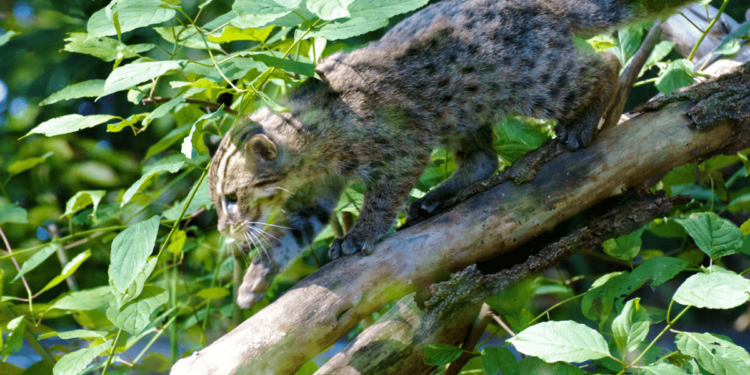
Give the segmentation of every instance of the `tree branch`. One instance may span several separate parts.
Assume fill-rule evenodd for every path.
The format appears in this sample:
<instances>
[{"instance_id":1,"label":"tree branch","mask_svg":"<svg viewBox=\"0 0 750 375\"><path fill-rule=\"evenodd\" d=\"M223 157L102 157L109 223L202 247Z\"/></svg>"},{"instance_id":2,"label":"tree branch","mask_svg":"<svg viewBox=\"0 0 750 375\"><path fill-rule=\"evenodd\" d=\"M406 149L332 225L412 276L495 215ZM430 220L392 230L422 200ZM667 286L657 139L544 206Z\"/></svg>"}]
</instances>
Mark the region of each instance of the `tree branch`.
<instances>
[{"instance_id":1,"label":"tree branch","mask_svg":"<svg viewBox=\"0 0 750 375\"><path fill-rule=\"evenodd\" d=\"M750 63L728 75L722 86L710 81L691 89L709 96L683 96L655 112L646 113L602 134L589 148L563 154L541 166L537 177L525 185L500 184L462 202L440 215L386 237L371 256L354 255L332 262L306 278L273 303L208 347L176 363L171 374L292 374L310 359L331 345L365 317L389 302L414 292L418 285L431 285L441 272L455 272L476 263L502 254L552 228L566 219L629 187L640 185L652 175L718 152L732 152L750 145L750 72ZM718 103L722 92L700 89L707 86L731 90L730 104L722 106L724 118L709 105ZM695 118L702 122L701 131L696 131Z\"/></svg>"}]
</instances>

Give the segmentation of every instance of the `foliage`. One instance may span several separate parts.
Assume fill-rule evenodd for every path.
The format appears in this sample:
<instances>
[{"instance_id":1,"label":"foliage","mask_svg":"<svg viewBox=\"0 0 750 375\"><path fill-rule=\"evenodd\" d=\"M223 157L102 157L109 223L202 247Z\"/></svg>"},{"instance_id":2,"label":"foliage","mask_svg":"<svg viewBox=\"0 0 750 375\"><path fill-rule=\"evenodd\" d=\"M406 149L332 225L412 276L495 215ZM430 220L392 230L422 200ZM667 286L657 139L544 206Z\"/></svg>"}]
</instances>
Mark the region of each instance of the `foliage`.
<instances>
[{"instance_id":1,"label":"foliage","mask_svg":"<svg viewBox=\"0 0 750 375\"><path fill-rule=\"evenodd\" d=\"M224 332L267 305L299 280L330 260L325 253L335 233L330 226L321 232L305 253L278 276L261 303L247 312L234 306L241 266L258 252L222 240L216 230L206 178L208 156L203 134L222 135L241 118L264 106L280 112L286 110L275 101L305 80L315 79L314 64L335 51L356 48L377 38L400 18L426 4L428 0L261 0L205 1L177 0L47 1L15 2L13 17L0 18L0 50L14 57L0 62L0 223L7 254L0 255L0 327L7 332L0 348L2 357L13 356L28 340L44 359L29 370L35 373L76 374L86 371L163 372L181 356L208 345L212 331ZM649 328L665 316L670 327L686 310L673 319L660 308L641 305L639 298L626 299L649 281L652 287L669 282L685 271L697 272L679 288L672 301L722 310L747 303L747 287L737 274L719 267L726 258L750 255L747 233L739 234L735 220L750 210L746 168L736 170L738 156L674 170L658 186L672 193L693 193L695 203L634 233L607 243L603 257L624 268L602 276L585 293L575 295L570 285L543 277L496 297L492 305L520 334L511 341L517 349L537 356L517 362L508 348L485 346L474 364L490 373L584 373L577 366L542 361L589 361L601 373L637 370L661 375L696 368L733 374L748 354L730 341L709 334L677 333L678 351L656 360L644 346ZM495 144L503 169L550 137L555 122L509 116L495 127ZM664 62L673 45L660 42L646 67L661 70L655 87L666 92L693 82L694 68L687 60ZM583 299L575 318L534 324L535 296L558 296L568 302ZM444 149L438 149L411 195L417 199L456 171L455 158ZM637 49L644 31L639 26L620 31L617 39L604 35L588 41L596 49L612 48L625 63ZM335 213L335 224L352 219L362 206L363 185L351 185L344 193ZM441 367L461 355L462 349L438 343L426 349L425 361ZM647 244L655 237L681 239L679 251L666 258ZM165 333L169 340L169 358L151 349ZM22 373L12 364L0 363L1 373ZM69 341L64 345L50 345L38 341L56 337ZM599 322L600 332L581 324L585 317ZM311 361L297 373L312 374L318 366ZM127 354L136 345L142 348L133 359ZM731 51L739 33L724 48ZM708 180L695 178L696 167Z\"/></svg>"}]
</instances>

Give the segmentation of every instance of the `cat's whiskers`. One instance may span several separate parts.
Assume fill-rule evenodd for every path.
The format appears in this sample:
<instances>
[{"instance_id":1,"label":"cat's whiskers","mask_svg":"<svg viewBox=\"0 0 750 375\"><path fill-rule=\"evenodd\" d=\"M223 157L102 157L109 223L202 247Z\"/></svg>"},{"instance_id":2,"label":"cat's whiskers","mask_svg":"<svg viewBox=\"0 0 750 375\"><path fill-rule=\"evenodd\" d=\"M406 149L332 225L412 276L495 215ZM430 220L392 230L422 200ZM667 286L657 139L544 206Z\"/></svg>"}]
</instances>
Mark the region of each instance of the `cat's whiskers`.
<instances>
[{"instance_id":1,"label":"cat's whiskers","mask_svg":"<svg viewBox=\"0 0 750 375\"><path fill-rule=\"evenodd\" d=\"M261 248L258 250L262 250L265 253L267 258L270 263L271 261L270 255L262 241L252 232L248 230L247 230L243 233L250 236L256 240L257 240L257 242L253 241ZM251 227L247 227L245 228L249 228Z\"/></svg>"}]
</instances>

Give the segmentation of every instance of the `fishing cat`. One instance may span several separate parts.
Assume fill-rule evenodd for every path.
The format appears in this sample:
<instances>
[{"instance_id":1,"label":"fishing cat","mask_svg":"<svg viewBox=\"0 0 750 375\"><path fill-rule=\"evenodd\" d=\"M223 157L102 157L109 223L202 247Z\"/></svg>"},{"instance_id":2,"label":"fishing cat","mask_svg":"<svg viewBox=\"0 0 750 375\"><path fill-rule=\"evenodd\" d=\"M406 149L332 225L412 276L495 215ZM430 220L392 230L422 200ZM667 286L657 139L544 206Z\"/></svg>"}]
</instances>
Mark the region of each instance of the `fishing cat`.
<instances>
[{"instance_id":1,"label":"fishing cat","mask_svg":"<svg viewBox=\"0 0 750 375\"><path fill-rule=\"evenodd\" d=\"M442 144L454 153L460 168L447 180L409 206L407 218L437 210L443 201L465 186L493 175L499 164L492 142L492 125L505 116L517 115L558 120L557 137L571 151L588 145L611 98L616 92L620 64L612 54L598 54L575 47L573 36L589 36L640 20L654 19L692 0L447 0L426 7L395 26L383 38L351 53L336 53L319 62L316 71L322 80L310 79L280 103L291 111L279 114L264 108L233 128L222 141L210 164L210 193L219 214L219 228L226 236L261 243L263 223L277 207L282 213L266 239L269 252L256 257L245 278L238 301L241 306L251 305L261 298L274 274L305 246L326 223L346 182L354 180L364 181L367 186L360 215L347 235L334 240L329 252L332 259L358 252L371 253L376 242L386 233L429 160L432 149Z\"/></svg>"}]
</instances>

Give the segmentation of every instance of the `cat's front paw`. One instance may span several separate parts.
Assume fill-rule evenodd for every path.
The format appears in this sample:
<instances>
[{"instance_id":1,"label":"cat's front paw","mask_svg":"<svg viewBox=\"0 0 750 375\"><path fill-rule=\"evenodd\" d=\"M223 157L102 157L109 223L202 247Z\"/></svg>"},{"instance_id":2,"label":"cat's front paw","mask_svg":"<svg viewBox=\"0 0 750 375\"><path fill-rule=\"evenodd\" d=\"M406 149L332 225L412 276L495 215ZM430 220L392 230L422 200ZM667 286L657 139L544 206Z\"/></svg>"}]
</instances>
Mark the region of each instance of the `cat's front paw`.
<instances>
[{"instance_id":1,"label":"cat's front paw","mask_svg":"<svg viewBox=\"0 0 750 375\"><path fill-rule=\"evenodd\" d=\"M429 216L443 207L443 202L439 200L433 199L429 193L428 194L412 203L406 213L407 221L411 221L416 219L420 217L425 217Z\"/></svg>"},{"instance_id":2,"label":"cat's front paw","mask_svg":"<svg viewBox=\"0 0 750 375\"><path fill-rule=\"evenodd\" d=\"M357 236L350 233L343 237L335 238L329 251L330 258L334 260L339 258L339 257L352 255L357 252L361 252L366 255L370 255L374 250L374 242L369 240L361 239Z\"/></svg>"},{"instance_id":3,"label":"cat's front paw","mask_svg":"<svg viewBox=\"0 0 750 375\"><path fill-rule=\"evenodd\" d=\"M244 309L248 309L260 301L272 283L274 278L279 271L277 266L258 260L257 256L248 268L238 292L237 301L238 306Z\"/></svg>"}]
</instances>

